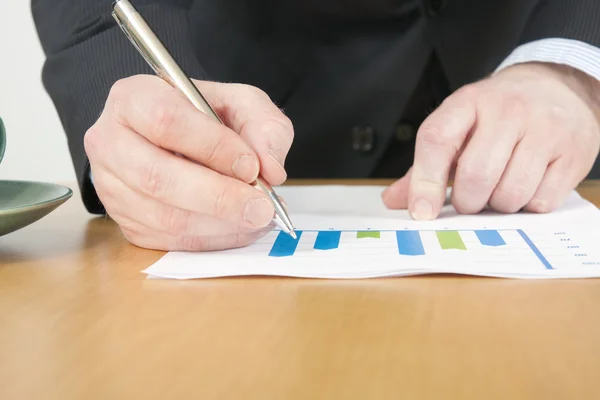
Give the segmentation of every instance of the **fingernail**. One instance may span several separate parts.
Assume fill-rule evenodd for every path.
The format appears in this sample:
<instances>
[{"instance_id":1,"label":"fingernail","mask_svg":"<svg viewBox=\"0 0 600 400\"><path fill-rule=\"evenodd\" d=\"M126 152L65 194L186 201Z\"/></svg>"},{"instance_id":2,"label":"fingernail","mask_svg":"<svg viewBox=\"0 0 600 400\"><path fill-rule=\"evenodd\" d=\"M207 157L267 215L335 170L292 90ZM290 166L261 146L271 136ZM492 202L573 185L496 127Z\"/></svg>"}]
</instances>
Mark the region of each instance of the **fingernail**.
<instances>
[{"instance_id":1,"label":"fingernail","mask_svg":"<svg viewBox=\"0 0 600 400\"><path fill-rule=\"evenodd\" d=\"M249 154L245 154L238 157L234 163L232 167L232 172L236 178L245 182L251 182L256 179L257 175L258 175L259 165L257 158Z\"/></svg>"},{"instance_id":2,"label":"fingernail","mask_svg":"<svg viewBox=\"0 0 600 400\"><path fill-rule=\"evenodd\" d=\"M430 202L426 200L421 198L416 201L413 206L411 213L412 217L416 220L431 220L433 217L433 208Z\"/></svg>"},{"instance_id":3,"label":"fingernail","mask_svg":"<svg viewBox=\"0 0 600 400\"><path fill-rule=\"evenodd\" d=\"M268 200L264 199L252 199L247 203L244 216L245 220L258 227L264 227L268 225L272 220L274 215L274 211L273 207Z\"/></svg>"}]
</instances>

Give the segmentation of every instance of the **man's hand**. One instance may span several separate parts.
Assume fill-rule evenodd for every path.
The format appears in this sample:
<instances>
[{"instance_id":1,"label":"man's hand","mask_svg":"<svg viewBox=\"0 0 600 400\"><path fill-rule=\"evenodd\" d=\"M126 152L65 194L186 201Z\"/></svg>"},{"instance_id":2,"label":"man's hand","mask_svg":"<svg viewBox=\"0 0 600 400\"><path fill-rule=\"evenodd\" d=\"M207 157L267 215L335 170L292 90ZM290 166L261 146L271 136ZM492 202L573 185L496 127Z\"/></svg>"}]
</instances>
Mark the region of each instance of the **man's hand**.
<instances>
[{"instance_id":1,"label":"man's hand","mask_svg":"<svg viewBox=\"0 0 600 400\"><path fill-rule=\"evenodd\" d=\"M464 87L447 98L440 107L424 121L417 135L414 163L409 172L383 193L383 199L388 208L407 208L416 220L430 220L438 216L446 198L446 189L450 179L454 179L451 200L457 212L466 214L477 213L487 206L499 212L512 213L524 209L531 212L545 213L556 209L589 172L599 152L600 140L600 84L591 78L568 67L535 63L512 66L487 79Z\"/></svg>"},{"instance_id":2,"label":"man's hand","mask_svg":"<svg viewBox=\"0 0 600 400\"><path fill-rule=\"evenodd\" d=\"M85 149L89 158L96 191L107 212L119 225L126 238L135 245L152 249L192 251L216 250L243 246L251 243L270 230L274 209L267 196L249 183L254 181L259 173L272 185L280 185L286 178L284 161L292 143L293 125L262 91L250 86L196 81L198 86L223 120L225 126L213 121L167 84L156 76L135 76L118 82L113 86L101 116L85 135Z\"/></svg>"}]
</instances>

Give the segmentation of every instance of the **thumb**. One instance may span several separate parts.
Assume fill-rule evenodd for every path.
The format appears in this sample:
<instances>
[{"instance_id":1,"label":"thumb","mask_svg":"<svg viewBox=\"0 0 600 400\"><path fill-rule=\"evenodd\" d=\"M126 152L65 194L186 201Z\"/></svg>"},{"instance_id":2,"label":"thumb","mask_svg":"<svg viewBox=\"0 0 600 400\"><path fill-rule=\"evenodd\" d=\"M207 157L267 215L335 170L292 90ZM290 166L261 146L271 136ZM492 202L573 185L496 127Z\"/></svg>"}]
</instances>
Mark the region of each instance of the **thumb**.
<instances>
[{"instance_id":1,"label":"thumb","mask_svg":"<svg viewBox=\"0 0 600 400\"><path fill-rule=\"evenodd\" d=\"M195 83L202 92L226 125L239 134L257 154L260 165L260 174L272 185L279 185L283 183L287 176L284 166L286 157L291 147L294 134L292 123L261 89L248 85L211 82L207 81L195 81Z\"/></svg>"},{"instance_id":2,"label":"thumb","mask_svg":"<svg viewBox=\"0 0 600 400\"><path fill-rule=\"evenodd\" d=\"M404 176L395 182L386 189L382 194L382 199L387 208L394 209L408 209L408 194L409 188L410 178L412 171L412 166Z\"/></svg>"}]
</instances>

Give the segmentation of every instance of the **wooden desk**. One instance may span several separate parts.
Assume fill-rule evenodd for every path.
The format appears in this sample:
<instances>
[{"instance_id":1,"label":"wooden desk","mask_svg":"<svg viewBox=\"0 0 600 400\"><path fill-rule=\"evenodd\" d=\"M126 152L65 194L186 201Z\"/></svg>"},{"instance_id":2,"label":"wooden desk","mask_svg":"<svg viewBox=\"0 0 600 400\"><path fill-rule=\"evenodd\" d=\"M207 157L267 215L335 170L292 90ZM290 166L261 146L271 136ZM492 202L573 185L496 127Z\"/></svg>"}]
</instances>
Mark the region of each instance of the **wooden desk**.
<instances>
[{"instance_id":1,"label":"wooden desk","mask_svg":"<svg viewBox=\"0 0 600 400\"><path fill-rule=\"evenodd\" d=\"M271 278L182 281L148 280L139 272L164 254L140 249L125 243L112 222L86 214L77 193L66 204L38 223L0 239L0 399L312 399L583 399L600 398L600 280L529 281L446 276L435 276L356 281L336 281ZM586 182L579 192L600 206L600 184Z\"/></svg>"}]
</instances>

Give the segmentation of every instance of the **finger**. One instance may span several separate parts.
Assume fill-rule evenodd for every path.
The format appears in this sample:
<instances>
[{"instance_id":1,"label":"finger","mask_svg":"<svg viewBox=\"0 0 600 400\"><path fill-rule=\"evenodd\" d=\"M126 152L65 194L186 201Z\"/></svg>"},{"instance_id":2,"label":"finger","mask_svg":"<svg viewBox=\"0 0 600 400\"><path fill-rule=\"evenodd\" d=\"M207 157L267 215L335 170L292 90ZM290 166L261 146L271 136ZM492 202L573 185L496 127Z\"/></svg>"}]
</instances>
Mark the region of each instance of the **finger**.
<instances>
[{"instance_id":1,"label":"finger","mask_svg":"<svg viewBox=\"0 0 600 400\"><path fill-rule=\"evenodd\" d=\"M148 234L143 226L134 223L125 227L121 227L121 231L126 239L135 246L147 249L163 251L188 251L192 252L209 251L217 251L243 247L250 245L265 235L268 231L261 230L250 233L236 233L218 236L202 235L193 236L187 235L178 237L161 233L156 233Z\"/></svg>"},{"instance_id":2,"label":"finger","mask_svg":"<svg viewBox=\"0 0 600 400\"><path fill-rule=\"evenodd\" d=\"M262 228L250 228L225 221L221 221L207 215L196 213L164 204L152 198L132 190L125 184L109 172L101 170L95 175L95 181L100 197L111 199L106 202L107 213L112 216L124 215L129 219L137 222L146 227L148 232L153 232L178 237L213 236L226 236L234 234L251 234L263 229L270 230L270 227Z\"/></svg>"},{"instance_id":3,"label":"finger","mask_svg":"<svg viewBox=\"0 0 600 400\"><path fill-rule=\"evenodd\" d=\"M185 210L171 209L133 191L111 174L100 169L96 170L95 177L98 193L103 199L118 200L107 202L107 211L112 219L118 224L121 231L127 240L136 246L149 249L167 251L214 251L246 246L254 242L267 233L273 228L272 224L265 228L257 230L253 230L220 222L206 216L192 215L190 218Z\"/></svg>"},{"instance_id":4,"label":"finger","mask_svg":"<svg viewBox=\"0 0 600 400\"><path fill-rule=\"evenodd\" d=\"M414 163L410 182L408 203L411 214L416 220L429 220L437 217L443 205L446 195L447 186L453 160L462 147L465 140L476 122L477 118L472 89L465 88L446 99L439 108L426 119L420 128L416 139Z\"/></svg>"},{"instance_id":5,"label":"finger","mask_svg":"<svg viewBox=\"0 0 600 400\"><path fill-rule=\"evenodd\" d=\"M101 160L102 166L123 181L128 187L167 205L197 213L206 214L218 219L253 228L267 227L274 215L274 209L266 194L251 185L223 175L197 164L176 156L165 150L155 146L136 133L124 127L111 127L105 128L101 125L96 125L86 135L86 147L93 159ZM100 148L103 154L97 154Z\"/></svg>"},{"instance_id":6,"label":"finger","mask_svg":"<svg viewBox=\"0 0 600 400\"><path fill-rule=\"evenodd\" d=\"M240 135L257 152L260 162L260 174L272 185L278 185L284 182L287 176L284 168L286 156L293 142L294 132L292 123L262 90L252 86L240 84L222 84L205 81L194 81L197 85L218 112L224 122Z\"/></svg>"},{"instance_id":7,"label":"finger","mask_svg":"<svg viewBox=\"0 0 600 400\"><path fill-rule=\"evenodd\" d=\"M246 182L255 181L259 171L258 158L250 146L233 130L209 117L194 107L191 102L158 77L139 75L118 82L112 87L109 107L113 108L118 122L127 126L159 147L181 154L224 175L231 176Z\"/></svg>"},{"instance_id":8,"label":"finger","mask_svg":"<svg viewBox=\"0 0 600 400\"><path fill-rule=\"evenodd\" d=\"M382 194L382 199L387 208L394 209L408 209L408 192L412 168L412 166L404 176L395 182L386 189Z\"/></svg>"},{"instance_id":9,"label":"finger","mask_svg":"<svg viewBox=\"0 0 600 400\"><path fill-rule=\"evenodd\" d=\"M469 214L478 213L486 206L510 159L516 144L523 136L524 123L521 109L513 108L512 104L505 106L492 103L488 103L483 105L474 131L462 154L458 160L452 194L452 203L458 213Z\"/></svg>"},{"instance_id":10,"label":"finger","mask_svg":"<svg viewBox=\"0 0 600 400\"><path fill-rule=\"evenodd\" d=\"M528 135L521 140L516 146L502 177L491 195L489 202L490 207L497 211L505 213L513 213L521 210L524 206L530 202L545 174L547 168L553 157L551 150L547 144L549 141L540 135ZM550 131L546 130L546 134Z\"/></svg>"},{"instance_id":11,"label":"finger","mask_svg":"<svg viewBox=\"0 0 600 400\"><path fill-rule=\"evenodd\" d=\"M387 208L394 209L408 209L408 197L410 186L410 181L412 172L412 168L411 166L404 176L385 189L382 195L382 199ZM450 181L454 179L456 161L456 157L452 164L448 179ZM460 150L457 156L461 154Z\"/></svg>"},{"instance_id":12,"label":"finger","mask_svg":"<svg viewBox=\"0 0 600 400\"><path fill-rule=\"evenodd\" d=\"M567 156L563 156L551 162L547 169L541 182L531 199L524 208L526 211L538 213L549 213L561 206L583 178L584 174L575 159Z\"/></svg>"}]
</instances>

